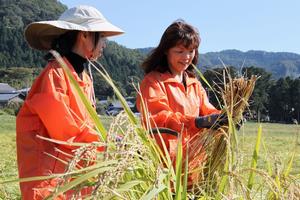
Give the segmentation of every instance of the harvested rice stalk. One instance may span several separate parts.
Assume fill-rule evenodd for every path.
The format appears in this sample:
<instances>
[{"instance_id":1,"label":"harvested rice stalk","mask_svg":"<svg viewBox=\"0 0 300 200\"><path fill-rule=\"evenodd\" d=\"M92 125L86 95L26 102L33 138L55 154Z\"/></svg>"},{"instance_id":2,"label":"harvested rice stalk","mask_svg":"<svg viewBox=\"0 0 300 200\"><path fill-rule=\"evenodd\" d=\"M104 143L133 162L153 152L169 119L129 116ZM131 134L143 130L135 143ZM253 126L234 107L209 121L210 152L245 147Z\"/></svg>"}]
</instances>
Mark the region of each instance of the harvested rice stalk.
<instances>
[{"instance_id":1,"label":"harvested rice stalk","mask_svg":"<svg viewBox=\"0 0 300 200\"><path fill-rule=\"evenodd\" d=\"M197 158L197 155L200 154L206 153L206 158L203 164L206 167L201 166L197 166L193 169L189 170L195 171L202 168L205 177L213 177L217 169L225 164L226 153L229 149L233 149L231 140L234 138L234 133L232 136L232 131L230 127L234 127L240 123L243 118L243 113L245 109L249 106L248 101L254 89L255 83L257 79L257 76L253 76L248 79L244 77L236 78L228 78L224 76L224 83L227 79L229 81L225 83L223 88L219 87L220 93L222 97L224 106L223 107L222 112L228 116L228 125L223 125L221 126L217 124L213 127L209 129L205 129L197 135L191 139L191 145L190 152L190 156L189 160L193 163L192 158ZM200 176L198 181L203 181L203 177Z\"/></svg>"}]
</instances>

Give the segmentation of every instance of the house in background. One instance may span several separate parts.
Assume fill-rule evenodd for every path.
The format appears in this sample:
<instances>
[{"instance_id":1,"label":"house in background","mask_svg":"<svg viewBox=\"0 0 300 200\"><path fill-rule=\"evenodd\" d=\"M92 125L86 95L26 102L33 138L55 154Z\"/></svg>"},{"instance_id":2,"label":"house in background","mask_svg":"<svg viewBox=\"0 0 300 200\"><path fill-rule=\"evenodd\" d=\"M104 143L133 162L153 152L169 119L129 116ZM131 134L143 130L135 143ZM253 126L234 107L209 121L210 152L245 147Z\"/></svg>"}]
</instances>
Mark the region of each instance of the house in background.
<instances>
[{"instance_id":1,"label":"house in background","mask_svg":"<svg viewBox=\"0 0 300 200\"><path fill-rule=\"evenodd\" d=\"M0 83L0 107L3 107L11 103L22 103L24 100L26 96L23 95L17 90L6 83Z\"/></svg>"},{"instance_id":2,"label":"house in background","mask_svg":"<svg viewBox=\"0 0 300 200\"><path fill-rule=\"evenodd\" d=\"M108 115L115 116L120 113L123 109L123 107L120 101L118 100L114 100L109 102L106 100L100 100L99 102L102 104L107 105L106 108L105 113ZM135 104L131 101L133 99L128 99L131 97L127 98L126 97L126 101L128 105L133 112L136 112Z\"/></svg>"}]
</instances>

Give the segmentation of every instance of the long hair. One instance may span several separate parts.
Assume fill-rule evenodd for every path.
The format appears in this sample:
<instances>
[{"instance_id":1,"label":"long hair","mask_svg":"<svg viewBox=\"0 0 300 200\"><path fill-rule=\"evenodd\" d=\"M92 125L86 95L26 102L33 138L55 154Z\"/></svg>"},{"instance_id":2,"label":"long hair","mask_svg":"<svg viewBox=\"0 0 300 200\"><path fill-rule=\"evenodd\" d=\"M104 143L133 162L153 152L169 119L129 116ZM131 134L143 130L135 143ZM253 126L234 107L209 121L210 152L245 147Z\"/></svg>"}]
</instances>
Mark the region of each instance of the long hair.
<instances>
[{"instance_id":1,"label":"long hair","mask_svg":"<svg viewBox=\"0 0 300 200\"><path fill-rule=\"evenodd\" d=\"M162 73L170 70L168 63L166 52L171 48L179 44L183 45L187 48L191 48L195 49L195 55L192 61L193 65L197 65L198 61L198 48L201 40L198 31L192 26L182 20L176 20L167 28L163 34L159 44L156 48L152 50L150 54L145 60L142 64L143 69L146 74L152 71L158 71ZM193 66L190 65L186 70L190 75L194 74L193 71Z\"/></svg>"}]
</instances>

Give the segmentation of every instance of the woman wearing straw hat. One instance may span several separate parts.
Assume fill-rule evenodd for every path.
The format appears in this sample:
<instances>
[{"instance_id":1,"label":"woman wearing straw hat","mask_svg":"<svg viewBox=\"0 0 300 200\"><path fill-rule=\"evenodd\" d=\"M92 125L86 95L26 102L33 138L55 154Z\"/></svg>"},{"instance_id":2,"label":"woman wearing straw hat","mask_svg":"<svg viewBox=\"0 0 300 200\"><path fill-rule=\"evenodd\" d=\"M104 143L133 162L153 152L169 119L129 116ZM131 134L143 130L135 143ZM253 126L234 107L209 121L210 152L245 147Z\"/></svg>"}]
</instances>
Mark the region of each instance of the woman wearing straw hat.
<instances>
[{"instance_id":1,"label":"woman wearing straw hat","mask_svg":"<svg viewBox=\"0 0 300 200\"><path fill-rule=\"evenodd\" d=\"M198 59L198 49L200 42L200 38L197 30L192 26L182 20L177 20L168 27L163 34L158 47L151 52L142 65L146 74L140 86L140 94L137 99L137 108L143 113L142 118L143 122L148 129L152 128L155 133L158 126L163 140L168 150L171 158L175 160L178 138L177 134L181 134L182 138L183 146L191 142L192 138L204 128L210 128L220 119L219 115L220 111L210 104L206 93L199 81L195 77L192 64L197 65ZM198 147L199 155L196 159L193 154L189 159L190 168L194 161L199 164L203 158L204 155L201 150L201 147ZM158 143L163 150L162 140L158 135L154 135Z\"/></svg>"},{"instance_id":2,"label":"woman wearing straw hat","mask_svg":"<svg viewBox=\"0 0 300 200\"><path fill-rule=\"evenodd\" d=\"M65 72L58 63L49 53L47 56L48 64L35 81L17 117L16 123L17 141L17 154L19 177L22 178L40 176L46 176L56 173L64 173L66 166L62 161L67 161L67 154L72 154L73 147L66 145L60 145L38 138L40 136L61 141L87 143L99 140L98 134L93 130L93 124L78 95L72 86L68 77ZM60 53L71 72L88 99L94 104L94 93L91 78L85 67L88 60L96 59L101 56L102 52L106 45L105 38L110 36L122 34L122 30L108 22L98 10L89 6L78 6L67 10L62 14L58 20L34 22L27 26L25 32L25 37L29 45L33 48L40 50L55 50ZM49 195L54 190L58 183L57 179L25 182L20 183L22 199L43 199ZM59 196L63 199L68 199L70 194Z\"/></svg>"}]
</instances>

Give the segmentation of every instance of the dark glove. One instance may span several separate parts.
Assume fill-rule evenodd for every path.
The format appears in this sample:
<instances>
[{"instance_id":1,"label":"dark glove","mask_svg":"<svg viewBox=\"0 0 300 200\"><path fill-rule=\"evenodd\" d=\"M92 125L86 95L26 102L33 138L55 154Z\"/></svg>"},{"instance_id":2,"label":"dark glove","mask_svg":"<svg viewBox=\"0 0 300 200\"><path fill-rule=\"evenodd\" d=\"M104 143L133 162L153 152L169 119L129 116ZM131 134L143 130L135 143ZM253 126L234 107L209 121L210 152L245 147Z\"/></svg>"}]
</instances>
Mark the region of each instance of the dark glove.
<instances>
[{"instance_id":1,"label":"dark glove","mask_svg":"<svg viewBox=\"0 0 300 200\"><path fill-rule=\"evenodd\" d=\"M199 128L211 128L215 123L218 126L223 125L228 123L228 120L226 116L218 114L213 114L209 115L196 117L195 122L196 127Z\"/></svg>"}]
</instances>

